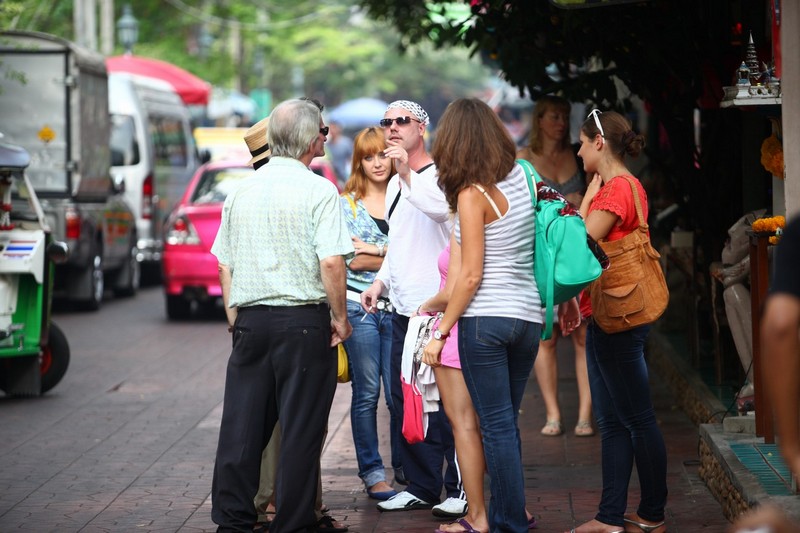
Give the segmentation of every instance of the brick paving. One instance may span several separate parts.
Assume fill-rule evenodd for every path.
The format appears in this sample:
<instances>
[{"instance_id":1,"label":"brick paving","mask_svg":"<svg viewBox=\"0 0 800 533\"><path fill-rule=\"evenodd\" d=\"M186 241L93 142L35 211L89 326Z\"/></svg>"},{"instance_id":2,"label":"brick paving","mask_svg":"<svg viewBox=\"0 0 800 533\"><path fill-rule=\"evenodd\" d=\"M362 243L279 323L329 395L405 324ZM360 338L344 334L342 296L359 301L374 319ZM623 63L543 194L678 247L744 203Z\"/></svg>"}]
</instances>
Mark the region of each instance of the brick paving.
<instances>
[{"instance_id":1,"label":"brick paving","mask_svg":"<svg viewBox=\"0 0 800 533\"><path fill-rule=\"evenodd\" d=\"M562 532L593 518L600 497L601 479L599 437L575 437L572 432L577 417L577 391L572 362L574 358L570 342L560 342L559 347L559 394L565 429L564 435L557 437L543 437L539 432L545 420L545 411L536 381L532 374L524 399L520 419L528 508L536 516L541 532ZM352 533L389 532L431 533L441 521L426 510L386 513L377 512L374 500L368 499L358 479L347 408L350 388L340 384L331 420L330 436L323 456L323 500L331 509L332 515L348 524ZM669 532L724 532L729 525L718 504L698 476L698 429L683 412L677 408L669 390L653 376L654 399L660 425L665 436L669 460L668 467L669 499L667 509L667 524ZM383 459L388 463L388 420L385 407L380 407L382 426L381 443ZM635 473L629 496L629 506L634 509L638 497Z\"/></svg>"},{"instance_id":2,"label":"brick paving","mask_svg":"<svg viewBox=\"0 0 800 533\"><path fill-rule=\"evenodd\" d=\"M169 323L152 310L163 306L160 290L149 290L126 302L111 302L88 322L84 313L57 316L69 339L74 360L64 382L40 400L0 398L0 533L13 531L104 532L210 532L216 529L210 518L210 489L229 341L221 321ZM594 516L600 493L599 437L577 438L571 432L578 408L570 342L559 345L561 403L567 432L558 438L539 435L545 415L535 378L531 377L520 416L528 507L539 520L539 532L564 531ZM427 511L379 513L358 479L349 418L350 386L339 384L322 459L324 500L334 517L348 524L352 533L389 532L431 533L440 522ZM669 495L667 519L670 532L725 531L729 525L717 503L698 477L698 431L659 379L653 375L655 403L669 453ZM388 464L388 416L384 404L379 407L381 451ZM630 502L636 504L636 483L633 479Z\"/></svg>"}]
</instances>

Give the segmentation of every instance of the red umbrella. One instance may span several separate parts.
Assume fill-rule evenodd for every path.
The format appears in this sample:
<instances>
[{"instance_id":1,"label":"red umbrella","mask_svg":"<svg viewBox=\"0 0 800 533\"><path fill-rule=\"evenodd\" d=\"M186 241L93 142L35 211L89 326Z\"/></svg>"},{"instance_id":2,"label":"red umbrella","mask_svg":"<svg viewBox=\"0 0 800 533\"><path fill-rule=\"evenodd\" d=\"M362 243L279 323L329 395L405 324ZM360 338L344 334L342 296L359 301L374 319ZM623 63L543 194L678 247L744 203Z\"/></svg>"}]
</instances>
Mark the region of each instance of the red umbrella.
<instances>
[{"instance_id":1,"label":"red umbrella","mask_svg":"<svg viewBox=\"0 0 800 533\"><path fill-rule=\"evenodd\" d=\"M209 99L211 88L210 84L180 67L160 60L130 55L124 55L106 58L106 65L109 72L120 72L160 79L172 85L176 91L187 105L192 104L206 105Z\"/></svg>"}]
</instances>

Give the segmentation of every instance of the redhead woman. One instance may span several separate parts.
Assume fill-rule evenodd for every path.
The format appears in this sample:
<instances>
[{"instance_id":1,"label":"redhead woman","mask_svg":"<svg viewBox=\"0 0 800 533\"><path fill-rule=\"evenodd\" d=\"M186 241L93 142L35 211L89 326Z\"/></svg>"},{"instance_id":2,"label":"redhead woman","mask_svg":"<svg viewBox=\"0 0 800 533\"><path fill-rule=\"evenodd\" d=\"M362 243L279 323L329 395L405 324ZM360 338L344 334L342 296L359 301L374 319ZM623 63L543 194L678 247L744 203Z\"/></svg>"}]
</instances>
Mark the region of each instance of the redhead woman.
<instances>
[{"instance_id":1,"label":"redhead woman","mask_svg":"<svg viewBox=\"0 0 800 533\"><path fill-rule=\"evenodd\" d=\"M515 162L515 145L499 118L486 104L477 99L459 99L450 104L440 120L432 152L439 174L438 180L452 211L456 212L454 238L461 248L461 262L444 314L425 351L426 360L440 362L442 349L454 325L458 322L458 350L463 376L479 421L492 496L488 512L488 531L526 532L528 528L526 513L520 437L517 422L519 408L532 367L541 330L542 314L539 295L533 273L534 214L524 172ZM577 301L573 300L559 309L566 327L574 329L580 321Z\"/></svg>"},{"instance_id":2,"label":"redhead woman","mask_svg":"<svg viewBox=\"0 0 800 533\"><path fill-rule=\"evenodd\" d=\"M667 460L664 440L657 423L652 402L644 351L650 325L645 325L623 332L607 333L590 320L586 340L588 372L593 406L601 436L601 456L603 487L598 512L593 519L572 530L576 533L636 532L663 533L666 529L664 521L667 492L666 474ZM646 220L647 216L647 198L644 188L628 169L624 159L626 155L637 156L644 145L644 138L632 131L630 122L619 113L594 110L583 124L580 136L581 146L578 154L588 175L593 176L581 206L581 212L586 214L586 229L595 240L617 240L636 230L639 225L630 179L634 184ZM629 482L634 464L637 470L641 495L636 510L626 515Z\"/></svg>"},{"instance_id":3,"label":"redhead woman","mask_svg":"<svg viewBox=\"0 0 800 533\"><path fill-rule=\"evenodd\" d=\"M373 281L388 248L388 225L384 219L385 197L388 181L394 172L392 160L383 153L386 147L383 131L373 127L361 131L355 138L350 177L346 183L341 199L341 204L355 248L355 257L347 264L347 296L348 318L353 327L353 334L344 343L348 355L352 389L351 422L359 474L371 499L385 500L397 494L386 481L384 464L378 449L377 410L382 381L385 399L390 413L392 464L395 469L400 469L398 444L394 436L401 434L390 394L390 351L392 335L391 313L386 299L376 313L364 314L360 304L360 295Z\"/></svg>"}]
</instances>

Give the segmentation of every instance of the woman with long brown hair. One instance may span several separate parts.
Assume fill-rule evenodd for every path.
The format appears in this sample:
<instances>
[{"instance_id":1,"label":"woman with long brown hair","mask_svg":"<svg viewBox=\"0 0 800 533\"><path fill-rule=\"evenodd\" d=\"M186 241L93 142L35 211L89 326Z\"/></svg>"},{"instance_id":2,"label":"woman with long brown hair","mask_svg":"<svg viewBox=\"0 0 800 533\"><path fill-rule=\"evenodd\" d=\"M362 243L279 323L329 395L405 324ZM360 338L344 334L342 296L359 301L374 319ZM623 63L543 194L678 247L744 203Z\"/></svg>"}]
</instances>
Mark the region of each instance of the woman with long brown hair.
<instances>
[{"instance_id":1,"label":"woman with long brown hair","mask_svg":"<svg viewBox=\"0 0 800 533\"><path fill-rule=\"evenodd\" d=\"M489 531L527 531L521 445L517 421L520 404L532 367L543 319L539 296L533 273L534 214L524 172L515 162L517 148L499 118L486 104L477 99L459 99L450 104L440 120L432 152L439 174L439 184L456 218L454 237L461 249L460 265L444 314L425 351L426 360L436 363L453 326L458 323L458 348L463 376L479 419L492 496L488 515ZM577 302L562 306L563 320L573 329L579 322Z\"/></svg>"}]
</instances>

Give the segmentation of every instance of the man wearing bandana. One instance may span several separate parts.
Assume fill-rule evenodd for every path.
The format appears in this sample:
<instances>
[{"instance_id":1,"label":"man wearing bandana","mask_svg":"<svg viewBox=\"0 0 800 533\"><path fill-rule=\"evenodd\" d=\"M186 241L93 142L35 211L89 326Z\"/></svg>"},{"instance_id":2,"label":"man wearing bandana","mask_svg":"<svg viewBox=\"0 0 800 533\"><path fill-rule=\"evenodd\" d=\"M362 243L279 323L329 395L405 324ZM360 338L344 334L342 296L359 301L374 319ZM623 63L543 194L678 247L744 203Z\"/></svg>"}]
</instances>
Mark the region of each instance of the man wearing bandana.
<instances>
[{"instance_id":1,"label":"man wearing bandana","mask_svg":"<svg viewBox=\"0 0 800 533\"><path fill-rule=\"evenodd\" d=\"M444 195L438 186L435 166L425 147L424 134L429 121L428 115L418 103L399 99L389 105L381 122L387 143L386 155L393 159L397 173L389 182L386 194L386 219L389 224L391 246L372 286L362 293L362 304L366 312L372 312L379 296L387 292L394 307L393 320L391 398L399 420L403 418L403 397L400 380L403 346L409 318L428 297L438 291L440 279L437 264L438 255L448 244L452 221ZM401 483L407 478L408 488L378 505L380 511L403 511L417 509L432 509L434 515L442 517L460 517L466 513L466 502L455 462L453 434L443 409L430 414L426 441L411 445L400 435L402 471L395 470L395 480ZM449 465L443 478L442 467L446 457ZM447 498L439 504L443 484ZM391 428L399 433L401 428Z\"/></svg>"}]
</instances>

